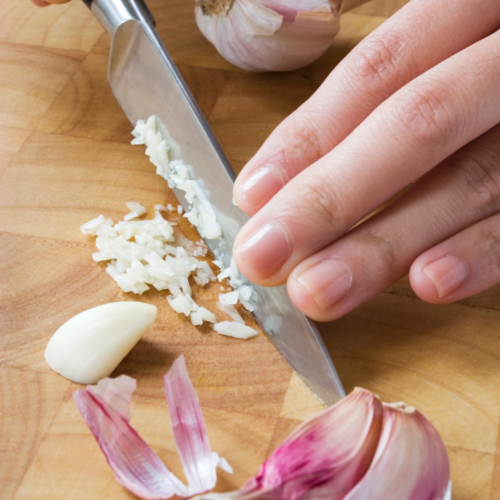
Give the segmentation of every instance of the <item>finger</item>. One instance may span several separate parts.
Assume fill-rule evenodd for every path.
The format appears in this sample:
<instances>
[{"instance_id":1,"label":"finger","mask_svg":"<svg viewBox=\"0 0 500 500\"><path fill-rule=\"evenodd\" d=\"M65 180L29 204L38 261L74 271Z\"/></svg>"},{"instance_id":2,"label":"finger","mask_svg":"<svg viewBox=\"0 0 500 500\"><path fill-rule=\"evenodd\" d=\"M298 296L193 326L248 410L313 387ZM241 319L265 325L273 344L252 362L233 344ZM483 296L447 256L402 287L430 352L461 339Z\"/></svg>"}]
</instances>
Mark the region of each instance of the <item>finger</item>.
<instances>
[{"instance_id":1,"label":"finger","mask_svg":"<svg viewBox=\"0 0 500 500\"><path fill-rule=\"evenodd\" d=\"M435 166L462 146L487 131L500 121L500 60L496 55L500 49L500 33L495 33L442 63L406 86L381 105L346 139L334 150L298 176L284 188L243 227L235 243L234 255L239 268L251 281L268 286L284 283L291 270L303 260L338 238L365 216L405 186Z\"/></svg>"},{"instance_id":2,"label":"finger","mask_svg":"<svg viewBox=\"0 0 500 500\"><path fill-rule=\"evenodd\" d=\"M437 304L443 304L466 298L486 290L500 283L500 214L497 214L473 225L424 253L413 264L410 271L410 282L416 294L425 301Z\"/></svg>"},{"instance_id":3,"label":"finger","mask_svg":"<svg viewBox=\"0 0 500 500\"><path fill-rule=\"evenodd\" d=\"M337 67L314 95L275 130L256 155L241 172L235 184L234 195L240 207L251 215L257 212L288 182L297 174L333 149L359 125L377 106L413 79L446 59L493 32L499 26L500 14L496 0L471 1L467 0L440 1L430 0L414 0L408 4L356 47Z\"/></svg>"},{"instance_id":4,"label":"finger","mask_svg":"<svg viewBox=\"0 0 500 500\"><path fill-rule=\"evenodd\" d=\"M425 176L400 198L387 208L358 226L338 241L302 262L292 273L288 280L288 292L296 306L311 318L320 321L328 321L339 318L367 300L381 292L404 276L417 258L412 268L414 289L424 300L435 301L436 291L426 273L433 272L432 279L442 276L448 287L461 277L461 273L445 273L449 261L439 259L444 255L457 255L447 249L440 250L439 243L477 222L500 211L500 124L462 149ZM425 252L436 245L435 249ZM431 268L425 267L430 262Z\"/></svg>"},{"instance_id":5,"label":"finger","mask_svg":"<svg viewBox=\"0 0 500 500\"><path fill-rule=\"evenodd\" d=\"M46 0L48 1L42 0L31 0L33 4L39 7L44 7L48 6L52 4L61 4L68 3L72 0Z\"/></svg>"},{"instance_id":6,"label":"finger","mask_svg":"<svg viewBox=\"0 0 500 500\"><path fill-rule=\"evenodd\" d=\"M45 7L50 5L51 4L43 0L31 0L34 5L40 7Z\"/></svg>"}]
</instances>

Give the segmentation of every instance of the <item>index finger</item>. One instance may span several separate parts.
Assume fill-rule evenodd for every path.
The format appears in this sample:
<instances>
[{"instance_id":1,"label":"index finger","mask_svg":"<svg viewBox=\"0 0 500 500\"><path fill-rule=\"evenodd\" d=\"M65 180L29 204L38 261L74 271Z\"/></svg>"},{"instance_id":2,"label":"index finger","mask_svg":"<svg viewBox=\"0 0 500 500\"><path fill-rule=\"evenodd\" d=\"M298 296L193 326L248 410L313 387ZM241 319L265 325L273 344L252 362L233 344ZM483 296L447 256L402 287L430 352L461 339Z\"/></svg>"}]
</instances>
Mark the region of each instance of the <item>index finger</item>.
<instances>
[{"instance_id":1,"label":"index finger","mask_svg":"<svg viewBox=\"0 0 500 500\"><path fill-rule=\"evenodd\" d=\"M239 175L235 184L234 196L240 207L250 215L255 214L286 184L299 173L329 152L348 136L375 108L410 81L446 59L490 34L497 28L500 18L497 0L461 0L436 2L432 0L413 0L358 45L335 69L315 94L276 129Z\"/></svg>"}]
</instances>

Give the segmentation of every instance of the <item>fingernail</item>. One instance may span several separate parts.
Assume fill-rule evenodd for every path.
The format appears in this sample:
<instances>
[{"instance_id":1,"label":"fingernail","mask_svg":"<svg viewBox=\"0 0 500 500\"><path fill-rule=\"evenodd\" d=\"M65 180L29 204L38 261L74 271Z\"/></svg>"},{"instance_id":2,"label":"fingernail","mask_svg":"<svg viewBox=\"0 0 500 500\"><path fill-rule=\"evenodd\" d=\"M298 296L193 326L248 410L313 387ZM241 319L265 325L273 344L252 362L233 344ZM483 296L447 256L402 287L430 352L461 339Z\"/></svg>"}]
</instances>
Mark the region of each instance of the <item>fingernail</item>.
<instances>
[{"instance_id":1,"label":"fingernail","mask_svg":"<svg viewBox=\"0 0 500 500\"><path fill-rule=\"evenodd\" d=\"M274 223L268 223L263 226L253 234L236 250L249 266L259 275L265 279L272 276L283 266L290 256L292 248L287 234L281 225Z\"/></svg>"},{"instance_id":2,"label":"fingernail","mask_svg":"<svg viewBox=\"0 0 500 500\"><path fill-rule=\"evenodd\" d=\"M451 255L447 255L427 265L422 270L435 286L439 298L442 298L448 295L460 287L464 282L467 276L468 272L466 265L459 259Z\"/></svg>"},{"instance_id":3,"label":"fingernail","mask_svg":"<svg viewBox=\"0 0 500 500\"><path fill-rule=\"evenodd\" d=\"M240 187L238 191L238 196L248 208L254 211L258 211L278 192L283 188L285 184L283 176L279 167L263 167L256 170Z\"/></svg>"},{"instance_id":4,"label":"fingernail","mask_svg":"<svg viewBox=\"0 0 500 500\"><path fill-rule=\"evenodd\" d=\"M352 272L350 267L343 261L336 259L326 259L298 276L298 282L307 290L321 310L327 310L345 296L352 284Z\"/></svg>"}]
</instances>

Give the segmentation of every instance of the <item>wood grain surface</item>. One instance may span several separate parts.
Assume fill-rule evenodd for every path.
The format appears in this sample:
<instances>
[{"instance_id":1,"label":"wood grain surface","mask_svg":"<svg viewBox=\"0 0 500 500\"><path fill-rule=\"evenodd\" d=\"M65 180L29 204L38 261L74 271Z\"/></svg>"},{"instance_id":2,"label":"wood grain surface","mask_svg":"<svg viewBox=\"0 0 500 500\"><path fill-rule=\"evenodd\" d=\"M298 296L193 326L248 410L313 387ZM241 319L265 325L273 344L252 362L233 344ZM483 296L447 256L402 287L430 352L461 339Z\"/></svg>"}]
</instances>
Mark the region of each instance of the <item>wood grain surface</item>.
<instances>
[{"instance_id":1,"label":"wood grain surface","mask_svg":"<svg viewBox=\"0 0 500 500\"><path fill-rule=\"evenodd\" d=\"M101 213L117 221L128 211L123 202L134 200L144 204L151 215L152 205L175 200L140 148L130 146L130 126L110 92L105 79L110 39L80 1L38 10L27 0L0 1L0 269L1 302L0 337L0 499L118 499L133 498L114 479L101 452L76 409L71 394L79 387L51 371L42 357L50 335L69 318L85 309L116 300L138 300L131 294L123 294L91 256L94 240L81 234L78 226ZM347 392L359 384L377 393L387 402L402 400L421 409L437 427L449 450L455 499L500 500L500 288L448 306L432 306L418 300L405 279L340 320L319 326ZM218 491L238 488L297 424L321 408L262 334L246 343L218 335L208 328L197 328L170 310L163 293L151 291L138 299L158 305L158 320L116 370L115 375L126 373L139 380L132 402L132 423L174 473L182 475L175 451L161 379L176 357L183 353L205 414L212 447L233 465L235 474L219 473ZM336 42L320 60L305 69L285 74L247 74L225 62L196 29L191 0L150 0L160 34L236 170L242 167L277 124L311 95L337 63L365 36L406 1L402 0L377 0L345 15ZM214 306L217 286L194 292L201 305Z\"/></svg>"}]
</instances>

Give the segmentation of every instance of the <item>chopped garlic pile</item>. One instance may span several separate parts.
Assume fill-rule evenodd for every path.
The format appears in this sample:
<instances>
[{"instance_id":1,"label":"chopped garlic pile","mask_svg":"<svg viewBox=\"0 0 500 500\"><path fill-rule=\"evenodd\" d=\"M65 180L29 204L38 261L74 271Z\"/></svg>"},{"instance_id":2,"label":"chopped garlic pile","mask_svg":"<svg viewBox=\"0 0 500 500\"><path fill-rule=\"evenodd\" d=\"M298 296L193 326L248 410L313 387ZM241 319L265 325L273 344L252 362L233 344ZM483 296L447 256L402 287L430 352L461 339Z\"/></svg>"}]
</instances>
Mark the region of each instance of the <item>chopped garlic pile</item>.
<instances>
[{"instance_id":1,"label":"chopped garlic pile","mask_svg":"<svg viewBox=\"0 0 500 500\"><path fill-rule=\"evenodd\" d=\"M200 306L193 300L189 277L193 276L194 281L201 287L217 279L207 262L198 260L196 256L206 256L207 248L201 240L195 244L180 234L176 240L172 226L156 210L154 219L136 221L126 220L116 223L102 215L81 226L82 233L96 236L96 245L99 251L92 254L95 261L111 261L106 270L124 292L132 292L140 295L152 286L158 290L168 290L172 295L167 297L169 305L178 313L184 314L191 319L192 325L202 325L204 321L216 323L216 316L205 308ZM252 287L243 284L240 288L225 294L219 294L220 309L234 319L235 326L228 330L227 326L216 329L219 333L240 338L250 338L258 333L254 330L245 326L242 318L233 306L239 301L248 309L253 308L249 301L252 293ZM132 212L124 217L129 219L133 213L145 214L145 209L136 202L130 202L126 204ZM234 265L218 275L219 281L223 280L222 274L235 277ZM178 243L184 246L174 246L169 243ZM222 322L221 326L231 322Z\"/></svg>"},{"instance_id":2,"label":"chopped garlic pile","mask_svg":"<svg viewBox=\"0 0 500 500\"><path fill-rule=\"evenodd\" d=\"M216 239L222 237L222 231L212 206L203 188L197 181L192 179L192 166L186 165L180 157L180 150L177 144L172 138L166 128L157 116L153 115L146 121L139 119L132 133L135 138L130 142L134 145L146 145L146 153L156 168L156 172L166 180L170 188L176 188L184 192L186 200L190 205L189 209L184 215L198 230L205 239ZM239 291L239 301L248 311L253 311L254 307L252 303L253 288L249 285L244 286L239 271L233 258L231 258L230 267L223 270L224 255L221 250L214 263L220 267L222 271L217 277L219 281L228 278L230 285ZM166 208L161 205L154 206L166 210L172 211L176 209L169 204ZM218 247L223 248L228 244L223 238ZM182 215L184 209L179 205L176 210Z\"/></svg>"},{"instance_id":3,"label":"chopped garlic pile","mask_svg":"<svg viewBox=\"0 0 500 500\"><path fill-rule=\"evenodd\" d=\"M198 230L203 238L214 239L222 237L222 232L211 204L205 192L198 182L192 179L190 174L191 166L185 164L182 159L169 159L179 153L171 155L171 149L177 150L176 145L162 124L158 122L157 117L153 115L145 122L139 119L132 133L135 138L131 144L142 144L147 146L146 153L157 168L156 172L165 179L171 189L176 188L184 192L186 199L191 207L184 215ZM177 209L180 215L184 212L180 205Z\"/></svg>"},{"instance_id":4,"label":"chopped garlic pile","mask_svg":"<svg viewBox=\"0 0 500 500\"><path fill-rule=\"evenodd\" d=\"M202 286L217 279L207 262L198 260L195 256L189 256L183 247L169 245L175 241L173 228L157 211L154 220L136 221L125 221L114 224L112 220L106 220L102 215L80 227L83 233L97 236L96 245L99 251L93 254L94 261L111 260L106 271L117 283L123 291L141 294L152 286L158 290L169 290L172 296L167 297L170 305L176 312L183 313L190 318L194 325L200 325L205 321L216 323L215 315L203 307L198 306L192 298L189 278L192 274L196 283ZM192 254L200 255L206 253L206 249L198 245ZM130 202L126 205L133 210Z\"/></svg>"},{"instance_id":5,"label":"chopped garlic pile","mask_svg":"<svg viewBox=\"0 0 500 500\"><path fill-rule=\"evenodd\" d=\"M198 285L203 286L210 281L228 279L229 283L235 290L225 294L219 294L220 309L232 318L234 322L222 322L216 331L239 338L249 338L256 335L256 331L244 325L244 321L233 305L239 302L249 311L255 310L252 303L253 287L244 284L234 259L231 259L229 268L224 268L225 255L221 249L227 246L213 208L202 186L192 178L192 167L180 159L180 149L159 119L153 115L147 121L139 120L133 132L132 144L146 145L146 153L157 169L157 173L165 179L170 187L183 191L190 208L185 213L182 205L155 205L155 218L151 220L132 220L146 213L145 208L136 202L128 202L127 206L131 212L125 216L124 220L115 224L102 215L80 227L83 233L97 236L96 245L99 251L93 254L94 261L111 261L106 270L123 291L141 294L152 286L158 290L169 290L172 295L166 298L175 311L189 317L194 325L201 325L204 321L216 323L215 315L193 301L189 279L191 275ZM195 257L204 257L208 251L203 241L194 244L180 234L174 235L173 223L169 223L161 216L160 211L171 212L176 211L194 225L205 239L221 239L214 263L222 270L216 277L207 262L199 260ZM178 246L170 245L177 239Z\"/></svg>"}]
</instances>

